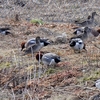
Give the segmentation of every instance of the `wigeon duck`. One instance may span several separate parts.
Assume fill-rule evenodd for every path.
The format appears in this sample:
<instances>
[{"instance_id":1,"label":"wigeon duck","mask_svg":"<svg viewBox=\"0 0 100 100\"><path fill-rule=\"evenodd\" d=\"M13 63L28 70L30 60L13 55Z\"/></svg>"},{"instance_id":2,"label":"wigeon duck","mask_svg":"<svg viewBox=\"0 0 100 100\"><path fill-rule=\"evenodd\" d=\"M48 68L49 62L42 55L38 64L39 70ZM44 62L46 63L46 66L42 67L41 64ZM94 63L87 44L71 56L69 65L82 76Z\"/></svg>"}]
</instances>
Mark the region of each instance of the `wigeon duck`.
<instances>
[{"instance_id":1,"label":"wigeon duck","mask_svg":"<svg viewBox=\"0 0 100 100\"><path fill-rule=\"evenodd\" d=\"M0 28L0 32L2 35L6 35L11 34L8 30L10 30L10 28Z\"/></svg>"},{"instance_id":2,"label":"wigeon duck","mask_svg":"<svg viewBox=\"0 0 100 100\"><path fill-rule=\"evenodd\" d=\"M39 52L42 47L43 49L43 47L48 45L48 43L42 42L40 42L40 37L38 35L36 38L36 43L29 46L24 50L25 53L23 54L27 54Z\"/></svg>"},{"instance_id":3,"label":"wigeon duck","mask_svg":"<svg viewBox=\"0 0 100 100\"><path fill-rule=\"evenodd\" d=\"M84 42L79 38L74 38L76 39L72 39L69 44L70 44L70 47L72 47L74 51L75 53L75 51L79 51L79 54L82 49L86 50Z\"/></svg>"},{"instance_id":4,"label":"wigeon duck","mask_svg":"<svg viewBox=\"0 0 100 100\"><path fill-rule=\"evenodd\" d=\"M89 32L90 34L89 29L90 28L86 27L85 26L83 34L81 34L77 36L72 37L71 40L74 39L79 38L83 40L84 41L88 38L88 34Z\"/></svg>"},{"instance_id":5,"label":"wigeon duck","mask_svg":"<svg viewBox=\"0 0 100 100\"><path fill-rule=\"evenodd\" d=\"M91 12L93 13L86 18L88 19L80 22L79 21L75 21L76 24L83 26L85 26L93 24L95 15L99 15L95 12Z\"/></svg>"},{"instance_id":6,"label":"wigeon duck","mask_svg":"<svg viewBox=\"0 0 100 100\"><path fill-rule=\"evenodd\" d=\"M39 58L40 58L40 60L43 64L47 66L54 65L55 65L61 61L60 58L60 56L59 56L54 53L45 53L47 54L40 53L40 57L39 57L39 52L36 56L36 60L38 60L39 62Z\"/></svg>"},{"instance_id":7,"label":"wigeon duck","mask_svg":"<svg viewBox=\"0 0 100 100\"><path fill-rule=\"evenodd\" d=\"M76 30L73 34L78 35L74 37L71 38L81 38L83 40L87 39L87 38L92 41L94 38L94 37L98 37L100 33L100 32L99 28L98 30L91 29L93 28L85 27L81 27L77 29Z\"/></svg>"},{"instance_id":8,"label":"wigeon duck","mask_svg":"<svg viewBox=\"0 0 100 100\"><path fill-rule=\"evenodd\" d=\"M34 44L36 44L36 38L33 38L31 39L26 42L22 42L21 45L21 52L24 48L28 48L28 47ZM40 42L46 44L43 46L46 46L51 43L48 41L50 39L40 38Z\"/></svg>"}]
</instances>

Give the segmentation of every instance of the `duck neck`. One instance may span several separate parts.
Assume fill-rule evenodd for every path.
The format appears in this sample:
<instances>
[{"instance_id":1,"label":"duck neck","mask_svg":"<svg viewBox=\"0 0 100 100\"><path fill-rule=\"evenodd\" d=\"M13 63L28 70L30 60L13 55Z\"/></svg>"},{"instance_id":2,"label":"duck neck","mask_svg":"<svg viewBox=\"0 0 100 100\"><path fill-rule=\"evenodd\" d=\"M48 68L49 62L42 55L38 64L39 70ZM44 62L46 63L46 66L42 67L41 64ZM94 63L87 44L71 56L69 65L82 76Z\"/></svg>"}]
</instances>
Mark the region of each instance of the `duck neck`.
<instances>
[{"instance_id":1,"label":"duck neck","mask_svg":"<svg viewBox=\"0 0 100 100\"><path fill-rule=\"evenodd\" d=\"M37 39L36 42L36 44L40 44L40 40Z\"/></svg>"},{"instance_id":2,"label":"duck neck","mask_svg":"<svg viewBox=\"0 0 100 100\"><path fill-rule=\"evenodd\" d=\"M85 40L88 36L88 33L86 32L84 32L83 37Z\"/></svg>"},{"instance_id":3,"label":"duck neck","mask_svg":"<svg viewBox=\"0 0 100 100\"><path fill-rule=\"evenodd\" d=\"M36 44L40 44L40 37L36 37Z\"/></svg>"}]
</instances>

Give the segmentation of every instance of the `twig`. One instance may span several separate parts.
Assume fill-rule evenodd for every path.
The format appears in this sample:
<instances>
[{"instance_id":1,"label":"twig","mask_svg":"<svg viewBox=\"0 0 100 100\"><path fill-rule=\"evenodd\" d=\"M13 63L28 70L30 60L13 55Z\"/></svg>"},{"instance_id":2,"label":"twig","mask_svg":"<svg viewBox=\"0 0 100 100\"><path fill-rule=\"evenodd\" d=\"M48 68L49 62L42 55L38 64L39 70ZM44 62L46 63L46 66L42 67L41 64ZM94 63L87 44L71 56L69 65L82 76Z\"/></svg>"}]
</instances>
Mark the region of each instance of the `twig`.
<instances>
[{"instance_id":1,"label":"twig","mask_svg":"<svg viewBox=\"0 0 100 100\"><path fill-rule=\"evenodd\" d=\"M14 58L16 65L17 68L18 66L16 56L14 50L12 48L13 55L14 53Z\"/></svg>"},{"instance_id":2,"label":"twig","mask_svg":"<svg viewBox=\"0 0 100 100\"><path fill-rule=\"evenodd\" d=\"M15 100L15 95L13 89L11 89L13 97L13 100Z\"/></svg>"},{"instance_id":3,"label":"twig","mask_svg":"<svg viewBox=\"0 0 100 100\"><path fill-rule=\"evenodd\" d=\"M33 100L32 97L27 89L26 90L30 98L30 100Z\"/></svg>"},{"instance_id":4,"label":"twig","mask_svg":"<svg viewBox=\"0 0 100 100\"><path fill-rule=\"evenodd\" d=\"M96 44L92 44L97 48L100 49L100 46L99 48Z\"/></svg>"},{"instance_id":5,"label":"twig","mask_svg":"<svg viewBox=\"0 0 100 100\"><path fill-rule=\"evenodd\" d=\"M39 67L38 78L38 82L41 74L40 62L40 50L39 53Z\"/></svg>"}]
</instances>

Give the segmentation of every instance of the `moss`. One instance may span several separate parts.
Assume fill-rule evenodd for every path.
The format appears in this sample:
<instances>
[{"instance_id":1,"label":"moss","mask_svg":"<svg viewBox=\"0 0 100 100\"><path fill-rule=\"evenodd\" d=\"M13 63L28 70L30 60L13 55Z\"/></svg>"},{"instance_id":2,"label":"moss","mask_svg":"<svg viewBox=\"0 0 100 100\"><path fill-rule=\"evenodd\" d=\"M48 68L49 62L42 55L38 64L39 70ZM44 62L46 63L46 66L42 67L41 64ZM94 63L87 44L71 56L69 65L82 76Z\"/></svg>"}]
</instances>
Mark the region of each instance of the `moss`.
<instances>
[{"instance_id":1,"label":"moss","mask_svg":"<svg viewBox=\"0 0 100 100\"><path fill-rule=\"evenodd\" d=\"M93 81L99 78L100 76L100 71L99 70L97 71L91 71L91 74L90 75L86 74L81 78L80 77L79 82L80 82Z\"/></svg>"},{"instance_id":2,"label":"moss","mask_svg":"<svg viewBox=\"0 0 100 100\"><path fill-rule=\"evenodd\" d=\"M85 77L83 78L83 82L91 80L94 80L98 77L95 75L90 75L89 77Z\"/></svg>"},{"instance_id":3,"label":"moss","mask_svg":"<svg viewBox=\"0 0 100 100\"><path fill-rule=\"evenodd\" d=\"M30 66L29 66L25 69L29 71L30 70L34 69L34 66L32 65Z\"/></svg>"},{"instance_id":4,"label":"moss","mask_svg":"<svg viewBox=\"0 0 100 100\"><path fill-rule=\"evenodd\" d=\"M0 64L0 69L5 68L6 68L10 67L11 63L7 62L4 62Z\"/></svg>"},{"instance_id":5,"label":"moss","mask_svg":"<svg viewBox=\"0 0 100 100\"><path fill-rule=\"evenodd\" d=\"M36 24L43 25L43 21L39 19L32 19L31 22L32 24Z\"/></svg>"},{"instance_id":6,"label":"moss","mask_svg":"<svg viewBox=\"0 0 100 100\"><path fill-rule=\"evenodd\" d=\"M48 75L56 72L56 70L52 68L50 68L46 71L46 75L47 73Z\"/></svg>"},{"instance_id":7,"label":"moss","mask_svg":"<svg viewBox=\"0 0 100 100\"><path fill-rule=\"evenodd\" d=\"M7 62L4 64L9 67L11 65L9 64L11 63Z\"/></svg>"}]
</instances>

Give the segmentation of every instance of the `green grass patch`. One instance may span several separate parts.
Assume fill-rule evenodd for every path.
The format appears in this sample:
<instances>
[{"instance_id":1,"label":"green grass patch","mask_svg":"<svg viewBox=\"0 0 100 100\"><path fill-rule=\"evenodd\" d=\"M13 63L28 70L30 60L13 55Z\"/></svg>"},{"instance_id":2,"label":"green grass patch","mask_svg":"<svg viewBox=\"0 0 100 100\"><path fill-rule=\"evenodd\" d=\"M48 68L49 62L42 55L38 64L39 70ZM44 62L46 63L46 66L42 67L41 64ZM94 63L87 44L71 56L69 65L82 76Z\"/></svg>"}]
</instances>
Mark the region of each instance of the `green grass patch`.
<instances>
[{"instance_id":1,"label":"green grass patch","mask_svg":"<svg viewBox=\"0 0 100 100\"><path fill-rule=\"evenodd\" d=\"M33 24L37 24L42 25L44 24L42 20L38 19L31 19L31 23Z\"/></svg>"},{"instance_id":2,"label":"green grass patch","mask_svg":"<svg viewBox=\"0 0 100 100\"><path fill-rule=\"evenodd\" d=\"M52 68L49 68L46 72L47 75L52 74L56 72L56 69Z\"/></svg>"},{"instance_id":3,"label":"green grass patch","mask_svg":"<svg viewBox=\"0 0 100 100\"><path fill-rule=\"evenodd\" d=\"M8 62L4 62L0 64L0 69L5 68L9 68L11 65L12 64Z\"/></svg>"},{"instance_id":4,"label":"green grass patch","mask_svg":"<svg viewBox=\"0 0 100 100\"><path fill-rule=\"evenodd\" d=\"M85 74L84 75L83 77L79 79L79 82L84 83L85 82L94 81L99 78L100 78L100 70L96 71L98 70L94 71L92 71ZM90 74L89 75L89 73L90 73Z\"/></svg>"}]
</instances>

